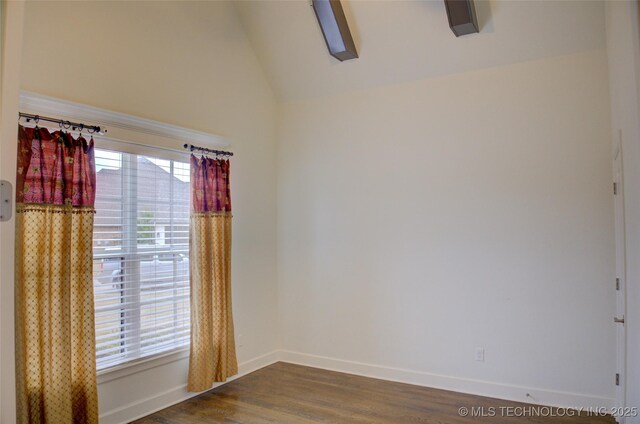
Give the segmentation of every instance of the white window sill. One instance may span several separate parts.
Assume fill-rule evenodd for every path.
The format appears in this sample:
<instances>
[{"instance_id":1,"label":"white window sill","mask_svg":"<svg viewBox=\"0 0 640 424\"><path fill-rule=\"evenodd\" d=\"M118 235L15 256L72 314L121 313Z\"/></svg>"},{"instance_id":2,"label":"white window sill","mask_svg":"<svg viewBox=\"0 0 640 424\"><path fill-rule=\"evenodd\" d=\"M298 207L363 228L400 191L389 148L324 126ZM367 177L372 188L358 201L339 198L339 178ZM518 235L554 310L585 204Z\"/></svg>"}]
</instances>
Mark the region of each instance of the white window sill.
<instances>
[{"instance_id":1,"label":"white window sill","mask_svg":"<svg viewBox=\"0 0 640 424\"><path fill-rule=\"evenodd\" d=\"M97 381L98 385L134 374L153 368L181 360L189 357L189 346L185 346L171 351L161 353L136 360L97 371Z\"/></svg>"}]
</instances>

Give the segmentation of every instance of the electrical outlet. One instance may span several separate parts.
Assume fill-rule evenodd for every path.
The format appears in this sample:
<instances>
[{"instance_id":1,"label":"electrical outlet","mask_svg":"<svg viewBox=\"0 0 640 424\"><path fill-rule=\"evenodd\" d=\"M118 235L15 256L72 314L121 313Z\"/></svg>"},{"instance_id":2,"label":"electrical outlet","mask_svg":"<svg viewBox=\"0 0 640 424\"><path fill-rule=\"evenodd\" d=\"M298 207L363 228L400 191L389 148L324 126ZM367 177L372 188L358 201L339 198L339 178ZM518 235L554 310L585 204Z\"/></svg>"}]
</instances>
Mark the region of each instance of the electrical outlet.
<instances>
[{"instance_id":1,"label":"electrical outlet","mask_svg":"<svg viewBox=\"0 0 640 424\"><path fill-rule=\"evenodd\" d=\"M477 347L475 351L475 360L477 361L484 362L484 359L485 351L483 347Z\"/></svg>"},{"instance_id":2,"label":"electrical outlet","mask_svg":"<svg viewBox=\"0 0 640 424\"><path fill-rule=\"evenodd\" d=\"M241 334L239 335L238 335L237 339L237 343L239 348L243 347L243 335Z\"/></svg>"}]
</instances>

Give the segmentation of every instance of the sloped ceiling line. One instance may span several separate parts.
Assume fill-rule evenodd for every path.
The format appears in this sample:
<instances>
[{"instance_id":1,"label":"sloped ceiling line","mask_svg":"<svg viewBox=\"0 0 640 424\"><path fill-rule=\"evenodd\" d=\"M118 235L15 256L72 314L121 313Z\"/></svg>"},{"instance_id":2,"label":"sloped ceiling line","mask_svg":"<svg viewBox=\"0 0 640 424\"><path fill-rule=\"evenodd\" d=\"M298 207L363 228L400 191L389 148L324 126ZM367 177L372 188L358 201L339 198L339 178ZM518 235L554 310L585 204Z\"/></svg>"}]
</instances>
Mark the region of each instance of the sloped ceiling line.
<instances>
[{"instance_id":1,"label":"sloped ceiling line","mask_svg":"<svg viewBox=\"0 0 640 424\"><path fill-rule=\"evenodd\" d=\"M343 6L360 58L340 63L327 54L322 35L309 0L289 1L236 1L234 3L248 37L278 98L282 101L294 101L419 80L514 63L605 48L604 1L559 1L555 2L475 0L480 33L469 37L451 37L443 0L425 1L343 1Z\"/></svg>"}]
</instances>

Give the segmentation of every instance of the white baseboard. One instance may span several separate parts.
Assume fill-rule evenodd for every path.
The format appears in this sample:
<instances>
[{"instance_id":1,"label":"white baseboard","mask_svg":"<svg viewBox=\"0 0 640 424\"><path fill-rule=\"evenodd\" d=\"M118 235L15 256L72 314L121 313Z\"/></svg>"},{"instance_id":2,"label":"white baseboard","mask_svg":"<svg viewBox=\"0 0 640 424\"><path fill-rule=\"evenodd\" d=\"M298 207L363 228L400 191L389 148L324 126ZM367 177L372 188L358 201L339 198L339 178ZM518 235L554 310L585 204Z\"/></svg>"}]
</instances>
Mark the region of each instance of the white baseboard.
<instances>
[{"instance_id":1,"label":"white baseboard","mask_svg":"<svg viewBox=\"0 0 640 424\"><path fill-rule=\"evenodd\" d=\"M113 410L100 414L99 420L101 424L124 424L143 417L183 401L200 394L186 391L186 384L182 384L168 390L143 399L137 400ZM217 383L212 388L220 386L278 361L279 357L279 351L273 351L239 364L239 373L231 378L224 383Z\"/></svg>"},{"instance_id":2,"label":"white baseboard","mask_svg":"<svg viewBox=\"0 0 640 424\"><path fill-rule=\"evenodd\" d=\"M573 408L605 407L610 408L614 406L614 399L586 394L566 392L513 385L494 382L468 379L397 368L388 367L291 351L280 351L280 361L329 370L386 380L476 395L514 401L551 406Z\"/></svg>"}]
</instances>

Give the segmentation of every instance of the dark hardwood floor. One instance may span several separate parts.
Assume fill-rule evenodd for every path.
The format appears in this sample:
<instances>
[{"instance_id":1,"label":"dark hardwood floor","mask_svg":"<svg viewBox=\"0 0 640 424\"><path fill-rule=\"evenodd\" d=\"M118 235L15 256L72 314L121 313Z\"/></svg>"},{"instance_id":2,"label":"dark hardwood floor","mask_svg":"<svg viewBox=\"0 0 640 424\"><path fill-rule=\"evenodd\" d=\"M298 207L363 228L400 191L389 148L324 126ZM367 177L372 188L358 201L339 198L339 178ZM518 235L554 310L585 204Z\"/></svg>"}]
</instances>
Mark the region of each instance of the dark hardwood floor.
<instances>
[{"instance_id":1,"label":"dark hardwood floor","mask_svg":"<svg viewBox=\"0 0 640 424\"><path fill-rule=\"evenodd\" d=\"M305 424L310 423L374 423L449 424L483 422L488 423L616 423L612 417L578 416L567 417L565 410L557 410L555 416L545 417L536 416L522 417L523 414L532 415L534 411L525 412L534 405L506 401L368 378L279 362L135 422L139 424L208 423L244 423L248 424L277 423ZM471 416L471 408L483 408L484 417ZM460 408L468 408L469 414L463 417L459 412ZM547 415L543 409L539 415Z\"/></svg>"}]
</instances>

